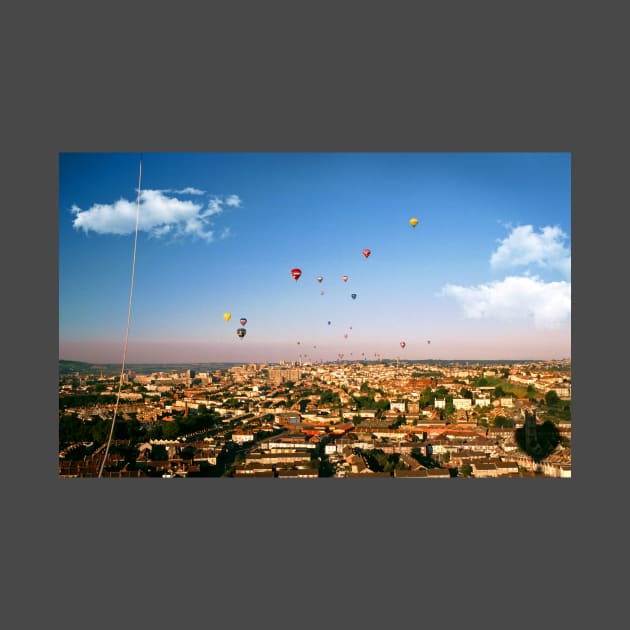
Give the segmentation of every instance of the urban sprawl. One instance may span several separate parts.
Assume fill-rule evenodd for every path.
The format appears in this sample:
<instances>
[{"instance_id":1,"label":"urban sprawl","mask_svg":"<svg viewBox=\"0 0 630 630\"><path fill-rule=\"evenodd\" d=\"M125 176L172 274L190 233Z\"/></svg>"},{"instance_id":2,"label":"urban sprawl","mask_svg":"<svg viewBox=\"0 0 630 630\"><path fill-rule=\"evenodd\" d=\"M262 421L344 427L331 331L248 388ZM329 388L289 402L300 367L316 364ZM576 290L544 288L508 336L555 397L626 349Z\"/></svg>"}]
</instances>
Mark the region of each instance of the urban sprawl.
<instances>
[{"instance_id":1,"label":"urban sprawl","mask_svg":"<svg viewBox=\"0 0 630 630\"><path fill-rule=\"evenodd\" d=\"M141 366L131 366L120 373L102 374L103 370L59 372L59 477L149 477L172 478L202 477L337 478L436 478L571 477L571 363L567 359L554 361L492 362L415 362L403 361L249 364L203 370L186 367L143 373Z\"/></svg>"}]
</instances>

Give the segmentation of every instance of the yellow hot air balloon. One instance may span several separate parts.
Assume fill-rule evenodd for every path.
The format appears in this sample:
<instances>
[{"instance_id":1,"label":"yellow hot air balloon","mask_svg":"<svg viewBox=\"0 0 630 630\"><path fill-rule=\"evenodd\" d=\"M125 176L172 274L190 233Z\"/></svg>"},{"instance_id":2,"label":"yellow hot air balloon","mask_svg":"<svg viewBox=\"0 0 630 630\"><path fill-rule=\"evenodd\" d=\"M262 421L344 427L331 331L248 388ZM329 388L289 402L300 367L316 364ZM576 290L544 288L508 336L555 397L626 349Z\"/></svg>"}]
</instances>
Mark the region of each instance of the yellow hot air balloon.
<instances>
[{"instance_id":1,"label":"yellow hot air balloon","mask_svg":"<svg viewBox=\"0 0 630 630\"><path fill-rule=\"evenodd\" d=\"M223 315L225 321L229 321L231 317L231 313L227 312Z\"/></svg>"},{"instance_id":2,"label":"yellow hot air balloon","mask_svg":"<svg viewBox=\"0 0 630 630\"><path fill-rule=\"evenodd\" d=\"M409 224L413 227L415 228L419 221L417 218L414 217L409 220Z\"/></svg>"}]
</instances>

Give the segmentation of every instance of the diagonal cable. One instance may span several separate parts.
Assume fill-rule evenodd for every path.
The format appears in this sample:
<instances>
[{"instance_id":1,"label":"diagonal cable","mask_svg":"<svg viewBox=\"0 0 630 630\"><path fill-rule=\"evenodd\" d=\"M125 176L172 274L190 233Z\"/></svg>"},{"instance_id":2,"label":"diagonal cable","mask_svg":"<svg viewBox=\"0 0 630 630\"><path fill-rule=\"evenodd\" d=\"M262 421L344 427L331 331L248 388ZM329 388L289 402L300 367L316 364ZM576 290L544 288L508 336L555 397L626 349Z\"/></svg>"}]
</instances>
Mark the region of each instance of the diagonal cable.
<instances>
[{"instance_id":1,"label":"diagonal cable","mask_svg":"<svg viewBox=\"0 0 630 630\"><path fill-rule=\"evenodd\" d=\"M102 477L103 468L107 459L112 439L120 398L123 380L131 317L134 281L138 231L141 186L142 168L142 155L140 158L136 218L132 265L131 276L131 281L128 310L127 323L125 337L123 347L123 354L117 395L114 412L106 447L100 467L98 477Z\"/></svg>"}]
</instances>

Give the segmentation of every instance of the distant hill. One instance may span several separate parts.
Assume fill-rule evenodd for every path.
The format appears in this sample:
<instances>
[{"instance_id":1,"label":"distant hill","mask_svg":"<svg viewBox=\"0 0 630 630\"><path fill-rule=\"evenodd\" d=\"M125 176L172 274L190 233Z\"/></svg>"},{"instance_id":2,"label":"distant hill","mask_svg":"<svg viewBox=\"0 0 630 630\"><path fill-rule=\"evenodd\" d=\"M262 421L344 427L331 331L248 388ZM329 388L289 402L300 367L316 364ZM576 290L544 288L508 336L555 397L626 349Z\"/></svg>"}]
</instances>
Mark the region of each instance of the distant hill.
<instances>
[{"instance_id":1,"label":"distant hill","mask_svg":"<svg viewBox=\"0 0 630 630\"><path fill-rule=\"evenodd\" d=\"M101 371L108 374L112 373L112 366L108 366L103 364L94 364L86 362L65 360L59 360L59 375L67 374L80 373L80 374L91 373Z\"/></svg>"},{"instance_id":2,"label":"distant hill","mask_svg":"<svg viewBox=\"0 0 630 630\"><path fill-rule=\"evenodd\" d=\"M192 369L196 372L206 372L224 369L237 365L242 365L242 363L205 363L175 364L169 363L167 364L126 364L125 370L141 374L149 374L155 372L183 371L188 369ZM82 375L87 374L101 373L105 376L118 374L120 371L120 364L96 364L87 362L66 360L59 360L59 375L65 375L78 373Z\"/></svg>"}]
</instances>

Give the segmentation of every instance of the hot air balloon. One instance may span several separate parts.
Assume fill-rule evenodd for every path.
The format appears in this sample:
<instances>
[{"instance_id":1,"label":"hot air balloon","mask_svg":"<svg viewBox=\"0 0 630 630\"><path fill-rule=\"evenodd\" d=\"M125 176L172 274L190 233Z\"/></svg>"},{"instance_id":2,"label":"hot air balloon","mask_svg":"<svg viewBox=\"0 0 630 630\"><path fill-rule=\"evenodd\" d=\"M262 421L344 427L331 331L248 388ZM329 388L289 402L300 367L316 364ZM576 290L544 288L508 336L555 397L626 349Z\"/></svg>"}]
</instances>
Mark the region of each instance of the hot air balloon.
<instances>
[{"instance_id":1,"label":"hot air balloon","mask_svg":"<svg viewBox=\"0 0 630 630\"><path fill-rule=\"evenodd\" d=\"M236 335L237 333L238 337L243 338L246 334L246 329L241 327L236 330Z\"/></svg>"},{"instance_id":2,"label":"hot air balloon","mask_svg":"<svg viewBox=\"0 0 630 630\"><path fill-rule=\"evenodd\" d=\"M371 252L371 250L366 248L367 249L363 249L362 253L366 259L370 256Z\"/></svg>"},{"instance_id":3,"label":"hot air balloon","mask_svg":"<svg viewBox=\"0 0 630 630\"><path fill-rule=\"evenodd\" d=\"M322 290L320 291L320 295L324 295L325 292Z\"/></svg>"},{"instance_id":4,"label":"hot air balloon","mask_svg":"<svg viewBox=\"0 0 630 630\"><path fill-rule=\"evenodd\" d=\"M406 343L405 341L401 341L400 344L401 348L405 349Z\"/></svg>"},{"instance_id":5,"label":"hot air balloon","mask_svg":"<svg viewBox=\"0 0 630 630\"><path fill-rule=\"evenodd\" d=\"M248 320L245 318L241 318L240 321L241 326L245 326Z\"/></svg>"},{"instance_id":6,"label":"hot air balloon","mask_svg":"<svg viewBox=\"0 0 630 630\"><path fill-rule=\"evenodd\" d=\"M320 276L317 276L317 282L321 284L323 280L323 278L320 274Z\"/></svg>"},{"instance_id":7,"label":"hot air balloon","mask_svg":"<svg viewBox=\"0 0 630 630\"><path fill-rule=\"evenodd\" d=\"M331 325L331 321L326 322L329 324L327 325Z\"/></svg>"},{"instance_id":8,"label":"hot air balloon","mask_svg":"<svg viewBox=\"0 0 630 630\"><path fill-rule=\"evenodd\" d=\"M419 221L417 218L414 217L409 220L409 224L413 227L415 228Z\"/></svg>"},{"instance_id":9,"label":"hot air balloon","mask_svg":"<svg viewBox=\"0 0 630 630\"><path fill-rule=\"evenodd\" d=\"M345 274L342 278L344 282L347 282L348 278L347 274L346 276Z\"/></svg>"},{"instance_id":10,"label":"hot air balloon","mask_svg":"<svg viewBox=\"0 0 630 630\"><path fill-rule=\"evenodd\" d=\"M299 279L302 273L301 269L297 268L293 268L290 273L295 280L296 281Z\"/></svg>"},{"instance_id":11,"label":"hot air balloon","mask_svg":"<svg viewBox=\"0 0 630 630\"><path fill-rule=\"evenodd\" d=\"M348 338L348 334L346 332L344 335L344 338L348 339L346 338Z\"/></svg>"},{"instance_id":12,"label":"hot air balloon","mask_svg":"<svg viewBox=\"0 0 630 630\"><path fill-rule=\"evenodd\" d=\"M357 296L357 294L356 293L352 293L351 296L353 300L355 300Z\"/></svg>"},{"instance_id":13,"label":"hot air balloon","mask_svg":"<svg viewBox=\"0 0 630 630\"><path fill-rule=\"evenodd\" d=\"M227 312L225 312L223 316L223 317L226 322L230 320L231 316L231 313Z\"/></svg>"},{"instance_id":14,"label":"hot air balloon","mask_svg":"<svg viewBox=\"0 0 630 630\"><path fill-rule=\"evenodd\" d=\"M427 344L430 344L432 342L429 340L427 340Z\"/></svg>"}]
</instances>

